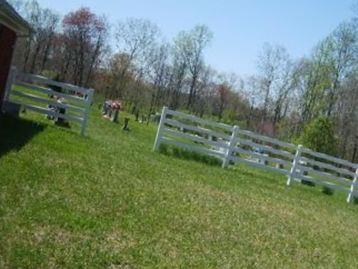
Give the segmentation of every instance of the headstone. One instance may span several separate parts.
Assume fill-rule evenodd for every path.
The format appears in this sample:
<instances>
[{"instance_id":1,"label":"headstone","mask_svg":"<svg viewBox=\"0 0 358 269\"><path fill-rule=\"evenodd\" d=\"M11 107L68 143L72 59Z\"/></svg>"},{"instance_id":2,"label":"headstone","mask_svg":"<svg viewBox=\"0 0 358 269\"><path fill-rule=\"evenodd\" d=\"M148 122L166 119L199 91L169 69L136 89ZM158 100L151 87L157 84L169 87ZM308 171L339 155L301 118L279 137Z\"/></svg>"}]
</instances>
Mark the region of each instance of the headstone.
<instances>
[{"instance_id":1,"label":"headstone","mask_svg":"<svg viewBox=\"0 0 358 269\"><path fill-rule=\"evenodd\" d=\"M153 121L157 124L159 124L161 116L161 114L157 113L154 115Z\"/></svg>"},{"instance_id":2,"label":"headstone","mask_svg":"<svg viewBox=\"0 0 358 269\"><path fill-rule=\"evenodd\" d=\"M280 163L277 163L276 166L276 168L280 169L284 169L284 165Z\"/></svg>"},{"instance_id":3,"label":"headstone","mask_svg":"<svg viewBox=\"0 0 358 269\"><path fill-rule=\"evenodd\" d=\"M117 123L118 121L119 110L114 110L112 114L111 121Z\"/></svg>"},{"instance_id":4,"label":"headstone","mask_svg":"<svg viewBox=\"0 0 358 269\"><path fill-rule=\"evenodd\" d=\"M66 108L62 105L64 105L64 99L58 98L60 99L57 99L58 106L55 105L55 111L61 116L66 114ZM61 117L57 117L55 121L56 124L61 125L66 125L68 124L66 120L65 119Z\"/></svg>"},{"instance_id":5,"label":"headstone","mask_svg":"<svg viewBox=\"0 0 358 269\"><path fill-rule=\"evenodd\" d=\"M124 123L123 130L128 131L129 131L129 125L128 127L129 123L129 120L131 120L127 117L124 118Z\"/></svg>"}]
</instances>

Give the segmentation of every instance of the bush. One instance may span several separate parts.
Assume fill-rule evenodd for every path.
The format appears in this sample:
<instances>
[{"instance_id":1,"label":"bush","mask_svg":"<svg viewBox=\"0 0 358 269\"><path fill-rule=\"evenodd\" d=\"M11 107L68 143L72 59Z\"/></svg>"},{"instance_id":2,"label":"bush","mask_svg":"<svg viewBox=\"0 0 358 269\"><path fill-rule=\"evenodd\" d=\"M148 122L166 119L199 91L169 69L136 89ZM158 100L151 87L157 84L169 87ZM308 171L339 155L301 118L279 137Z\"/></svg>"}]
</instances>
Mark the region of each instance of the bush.
<instances>
[{"instance_id":1,"label":"bush","mask_svg":"<svg viewBox=\"0 0 358 269\"><path fill-rule=\"evenodd\" d=\"M334 190L331 188L327 186L323 186L322 192L327 195L333 195L334 194Z\"/></svg>"},{"instance_id":2,"label":"bush","mask_svg":"<svg viewBox=\"0 0 358 269\"><path fill-rule=\"evenodd\" d=\"M301 184L306 185L311 187L315 187L317 185L315 183L307 180L302 179L301 182Z\"/></svg>"},{"instance_id":3,"label":"bush","mask_svg":"<svg viewBox=\"0 0 358 269\"><path fill-rule=\"evenodd\" d=\"M216 166L220 166L222 162L223 161L215 157L202 154L192 151L184 149L174 146L169 146L164 144L160 144L159 151L161 153L166 155L170 155L174 156L178 158L189 160L193 160L205 163L209 165Z\"/></svg>"},{"instance_id":4,"label":"bush","mask_svg":"<svg viewBox=\"0 0 358 269\"><path fill-rule=\"evenodd\" d=\"M41 73L41 75L46 77L50 79L54 79L59 76L58 75L56 72L49 70L43 70Z\"/></svg>"},{"instance_id":5,"label":"bush","mask_svg":"<svg viewBox=\"0 0 358 269\"><path fill-rule=\"evenodd\" d=\"M334 135L334 127L333 123L329 118L325 117L320 117L315 119L305 126L304 130L300 137L299 142L306 147L316 151L332 155L335 155L337 151L336 150L337 140Z\"/></svg>"},{"instance_id":6,"label":"bush","mask_svg":"<svg viewBox=\"0 0 358 269\"><path fill-rule=\"evenodd\" d=\"M169 155L168 149L169 150L168 146L164 144L160 144L159 147L159 151L160 153L165 155Z\"/></svg>"}]
</instances>

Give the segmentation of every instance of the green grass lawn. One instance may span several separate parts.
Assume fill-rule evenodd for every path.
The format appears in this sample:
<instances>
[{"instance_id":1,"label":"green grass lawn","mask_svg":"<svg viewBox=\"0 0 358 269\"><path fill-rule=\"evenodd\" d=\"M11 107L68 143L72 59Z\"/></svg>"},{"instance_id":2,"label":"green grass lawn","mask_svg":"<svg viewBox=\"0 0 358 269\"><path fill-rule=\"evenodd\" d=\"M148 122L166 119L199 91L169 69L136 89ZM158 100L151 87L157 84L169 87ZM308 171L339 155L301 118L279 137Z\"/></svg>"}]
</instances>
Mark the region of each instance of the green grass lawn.
<instances>
[{"instance_id":1,"label":"green grass lawn","mask_svg":"<svg viewBox=\"0 0 358 269\"><path fill-rule=\"evenodd\" d=\"M157 126L130 122L131 132L123 132L121 126L102 119L98 108L93 106L87 137L80 137L78 129L68 130L54 126L42 117L28 113L22 116L22 120L1 119L0 128L0 268L358 268L358 206L345 203L346 194L336 193L332 196L323 194L321 189L297 184L289 189L285 188L286 177L241 165L225 169L192 160L188 160L151 152Z\"/></svg>"}]
</instances>

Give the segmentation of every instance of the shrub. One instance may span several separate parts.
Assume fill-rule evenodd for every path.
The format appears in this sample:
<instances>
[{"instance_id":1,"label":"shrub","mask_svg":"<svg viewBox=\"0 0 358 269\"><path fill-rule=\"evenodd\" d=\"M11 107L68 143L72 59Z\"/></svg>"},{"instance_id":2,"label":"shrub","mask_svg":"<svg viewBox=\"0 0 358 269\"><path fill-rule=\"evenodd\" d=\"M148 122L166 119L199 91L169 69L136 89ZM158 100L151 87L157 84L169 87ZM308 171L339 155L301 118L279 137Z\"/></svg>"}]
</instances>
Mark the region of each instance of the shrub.
<instances>
[{"instance_id":1,"label":"shrub","mask_svg":"<svg viewBox=\"0 0 358 269\"><path fill-rule=\"evenodd\" d=\"M169 150L168 146L164 144L160 144L159 147L159 152L165 155L168 155L169 154L168 150Z\"/></svg>"},{"instance_id":2,"label":"shrub","mask_svg":"<svg viewBox=\"0 0 358 269\"><path fill-rule=\"evenodd\" d=\"M337 151L336 150L337 140L334 135L334 126L332 122L329 118L325 117L318 117L305 126L304 130L300 137L299 142L303 145L315 151L326 153L331 155L335 155Z\"/></svg>"},{"instance_id":3,"label":"shrub","mask_svg":"<svg viewBox=\"0 0 358 269\"><path fill-rule=\"evenodd\" d=\"M302 179L301 182L301 184L306 185L311 187L315 187L316 184L313 182L306 180Z\"/></svg>"},{"instance_id":4,"label":"shrub","mask_svg":"<svg viewBox=\"0 0 358 269\"><path fill-rule=\"evenodd\" d=\"M49 70L43 70L41 73L41 75L46 77L50 79L54 79L59 76L58 75L56 72Z\"/></svg>"},{"instance_id":5,"label":"shrub","mask_svg":"<svg viewBox=\"0 0 358 269\"><path fill-rule=\"evenodd\" d=\"M169 146L164 144L160 144L159 151L161 153L167 155L172 155L178 158L189 160L194 160L200 162L201 162L214 166L220 166L222 161L219 159L215 157L202 154L192 151L184 149L174 146Z\"/></svg>"},{"instance_id":6,"label":"shrub","mask_svg":"<svg viewBox=\"0 0 358 269\"><path fill-rule=\"evenodd\" d=\"M323 186L322 192L327 195L333 195L334 194L334 190L331 188L327 186Z\"/></svg>"}]
</instances>

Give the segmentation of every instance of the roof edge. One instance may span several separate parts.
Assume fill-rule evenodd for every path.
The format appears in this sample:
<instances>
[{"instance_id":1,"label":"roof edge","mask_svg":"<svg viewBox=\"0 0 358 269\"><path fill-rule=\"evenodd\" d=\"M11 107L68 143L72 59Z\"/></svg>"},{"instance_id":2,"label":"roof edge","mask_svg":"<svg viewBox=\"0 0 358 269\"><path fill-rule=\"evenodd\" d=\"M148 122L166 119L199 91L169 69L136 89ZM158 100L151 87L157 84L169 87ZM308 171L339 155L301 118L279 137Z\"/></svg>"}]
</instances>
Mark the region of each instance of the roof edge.
<instances>
[{"instance_id":1,"label":"roof edge","mask_svg":"<svg viewBox=\"0 0 358 269\"><path fill-rule=\"evenodd\" d=\"M22 17L8 2L4 0L0 0L0 23L2 23L6 26L13 30L19 35L28 36L33 30L29 23L24 19Z\"/></svg>"}]
</instances>

